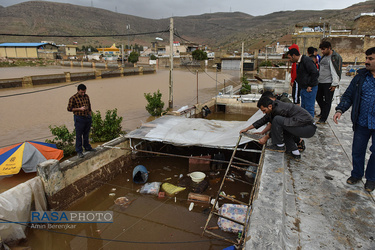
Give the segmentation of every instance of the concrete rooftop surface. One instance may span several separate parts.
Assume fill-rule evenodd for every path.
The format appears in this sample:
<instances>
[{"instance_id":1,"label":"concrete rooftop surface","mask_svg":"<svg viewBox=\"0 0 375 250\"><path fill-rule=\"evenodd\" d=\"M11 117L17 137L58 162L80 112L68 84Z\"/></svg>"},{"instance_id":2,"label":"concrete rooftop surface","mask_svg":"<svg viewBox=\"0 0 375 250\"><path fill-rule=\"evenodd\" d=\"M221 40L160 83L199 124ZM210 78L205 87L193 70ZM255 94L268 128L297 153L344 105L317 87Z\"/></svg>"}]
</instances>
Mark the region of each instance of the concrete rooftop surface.
<instances>
[{"instance_id":1,"label":"concrete rooftop surface","mask_svg":"<svg viewBox=\"0 0 375 250\"><path fill-rule=\"evenodd\" d=\"M302 154L301 162L288 158L285 154L266 150L259 189L259 193L253 204L253 212L250 219L250 228L247 234L245 249L375 249L375 209L374 190L371 194L364 190L365 177L359 184L351 185L345 183L352 169L351 156L351 149L353 134L349 110L342 116L337 126L332 119L335 108L339 100L339 96L343 94L352 78L343 75L340 85L340 89L336 91L328 123L323 125L319 124L315 135L311 138L305 139L306 149ZM369 151L366 157L368 159Z\"/></svg>"}]
</instances>

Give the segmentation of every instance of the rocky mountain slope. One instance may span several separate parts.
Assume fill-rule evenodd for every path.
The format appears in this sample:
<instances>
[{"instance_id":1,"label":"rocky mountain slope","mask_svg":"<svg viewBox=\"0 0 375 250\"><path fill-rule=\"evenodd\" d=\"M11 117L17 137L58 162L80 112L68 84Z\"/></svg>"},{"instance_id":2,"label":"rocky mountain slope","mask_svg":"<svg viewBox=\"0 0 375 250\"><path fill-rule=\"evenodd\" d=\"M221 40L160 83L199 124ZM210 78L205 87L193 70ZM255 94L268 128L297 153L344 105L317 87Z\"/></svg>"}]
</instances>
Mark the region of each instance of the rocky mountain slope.
<instances>
[{"instance_id":1,"label":"rocky mountain slope","mask_svg":"<svg viewBox=\"0 0 375 250\"><path fill-rule=\"evenodd\" d=\"M147 46L158 37L164 38L164 43L168 43L169 37L169 19L150 19L117 13L97 8L41 1L30 1L6 7L0 6L0 34L10 34L37 35L37 37L29 36L0 36L0 42L39 42L43 40L54 41L58 44L70 44L75 40L80 45L109 46L113 43L122 44L132 44L136 43ZM216 13L182 17L174 17L174 27L178 35L175 40L206 44L212 47L238 50L243 40L247 48L257 49L280 40L280 39L289 40L295 24L303 22L323 22L330 23L333 29L351 29L355 17L363 12L369 12L375 9L375 0L370 0L349 7L342 10L309 11L305 10L276 12L262 16L253 16L240 12ZM125 29L129 23L131 29ZM83 37L68 37L77 35ZM67 36L65 37L50 37L52 36ZM145 35L131 35L142 33Z\"/></svg>"}]
</instances>

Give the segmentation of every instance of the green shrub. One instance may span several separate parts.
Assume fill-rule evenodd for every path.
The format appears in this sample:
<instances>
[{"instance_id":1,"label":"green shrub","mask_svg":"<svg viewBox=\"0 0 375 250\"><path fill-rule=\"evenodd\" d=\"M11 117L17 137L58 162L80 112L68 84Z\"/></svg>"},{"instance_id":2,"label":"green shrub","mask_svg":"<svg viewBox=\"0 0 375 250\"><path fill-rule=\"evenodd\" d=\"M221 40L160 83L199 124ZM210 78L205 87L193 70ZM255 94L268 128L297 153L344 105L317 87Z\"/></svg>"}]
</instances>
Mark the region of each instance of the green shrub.
<instances>
[{"instance_id":1,"label":"green shrub","mask_svg":"<svg viewBox=\"0 0 375 250\"><path fill-rule=\"evenodd\" d=\"M273 66L272 62L270 61L262 61L259 65L260 67L265 66Z\"/></svg>"},{"instance_id":2,"label":"green shrub","mask_svg":"<svg viewBox=\"0 0 375 250\"><path fill-rule=\"evenodd\" d=\"M240 94L247 94L251 93L251 85L248 84L249 82L246 77L241 77L242 86L240 90Z\"/></svg>"},{"instance_id":3,"label":"green shrub","mask_svg":"<svg viewBox=\"0 0 375 250\"><path fill-rule=\"evenodd\" d=\"M159 88L158 91L153 93L153 95L152 95L149 93L144 93L144 95L148 103L146 107L146 109L149 113L150 115L155 116L159 116L161 115L163 111L164 103L165 102L161 101L162 93L161 95Z\"/></svg>"},{"instance_id":4,"label":"green shrub","mask_svg":"<svg viewBox=\"0 0 375 250\"><path fill-rule=\"evenodd\" d=\"M51 132L55 137L53 140L46 140L47 143L51 143L56 144L56 147L64 151L64 156L70 156L74 154L75 152L75 130L74 130L70 133L66 126L65 125L59 126L60 127L56 126L52 127L50 124L49 128Z\"/></svg>"},{"instance_id":5,"label":"green shrub","mask_svg":"<svg viewBox=\"0 0 375 250\"><path fill-rule=\"evenodd\" d=\"M118 137L119 135L124 133L122 130L121 121L122 123L123 118L118 116L117 113L117 109L113 109L115 110L107 110L106 113L105 118L103 121L102 119L100 111L93 112L92 115L92 127L90 139L94 142L106 142Z\"/></svg>"}]
</instances>

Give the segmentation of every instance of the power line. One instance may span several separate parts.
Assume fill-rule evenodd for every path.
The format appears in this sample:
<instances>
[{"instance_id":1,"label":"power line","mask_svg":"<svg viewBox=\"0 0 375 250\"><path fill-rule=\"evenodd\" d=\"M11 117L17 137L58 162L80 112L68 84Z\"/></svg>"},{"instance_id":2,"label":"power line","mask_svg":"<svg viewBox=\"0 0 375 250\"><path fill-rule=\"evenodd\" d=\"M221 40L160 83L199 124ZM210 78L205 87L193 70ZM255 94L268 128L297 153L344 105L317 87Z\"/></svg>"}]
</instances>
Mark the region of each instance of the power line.
<instances>
[{"instance_id":1,"label":"power line","mask_svg":"<svg viewBox=\"0 0 375 250\"><path fill-rule=\"evenodd\" d=\"M54 35L48 34L44 35L30 34L7 34L1 33L0 36L14 36L33 37L60 37L73 38L80 37L78 38L97 37L125 37L129 36L148 35L152 34L163 33L168 31L170 30L161 30L163 31L145 32L141 33L123 34L116 34L96 35Z\"/></svg>"}]
</instances>

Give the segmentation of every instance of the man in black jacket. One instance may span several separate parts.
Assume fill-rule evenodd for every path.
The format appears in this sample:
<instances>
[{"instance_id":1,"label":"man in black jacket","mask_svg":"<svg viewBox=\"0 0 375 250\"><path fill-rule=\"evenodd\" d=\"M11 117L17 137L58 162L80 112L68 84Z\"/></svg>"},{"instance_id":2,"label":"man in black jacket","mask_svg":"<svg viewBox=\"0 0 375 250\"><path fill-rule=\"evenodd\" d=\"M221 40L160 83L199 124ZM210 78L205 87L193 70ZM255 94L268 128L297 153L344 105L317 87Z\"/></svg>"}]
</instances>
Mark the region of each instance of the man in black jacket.
<instances>
[{"instance_id":1,"label":"man in black jacket","mask_svg":"<svg viewBox=\"0 0 375 250\"><path fill-rule=\"evenodd\" d=\"M241 134L255 128L257 129L262 126L268 123L272 123L270 135L266 135L259 140L259 143L265 144L269 138L272 138L272 145L265 147L270 150L281 152L289 152L287 153L298 161L301 157L298 148L293 139L293 136L298 136L302 138L310 138L315 134L316 128L313 117L304 109L297 105L286 103L276 100L274 101L267 97L262 97L258 102L257 106L265 115L248 127L240 131Z\"/></svg>"},{"instance_id":2,"label":"man in black jacket","mask_svg":"<svg viewBox=\"0 0 375 250\"><path fill-rule=\"evenodd\" d=\"M305 109L310 113L312 117L314 117L315 105L315 101L318 88L318 78L319 74L318 70L313 61L310 57L304 55L300 55L299 51L296 49L290 49L287 54L290 62L297 63L297 74L296 81L299 85L301 89L300 95L301 97L301 107Z\"/></svg>"}]
</instances>

